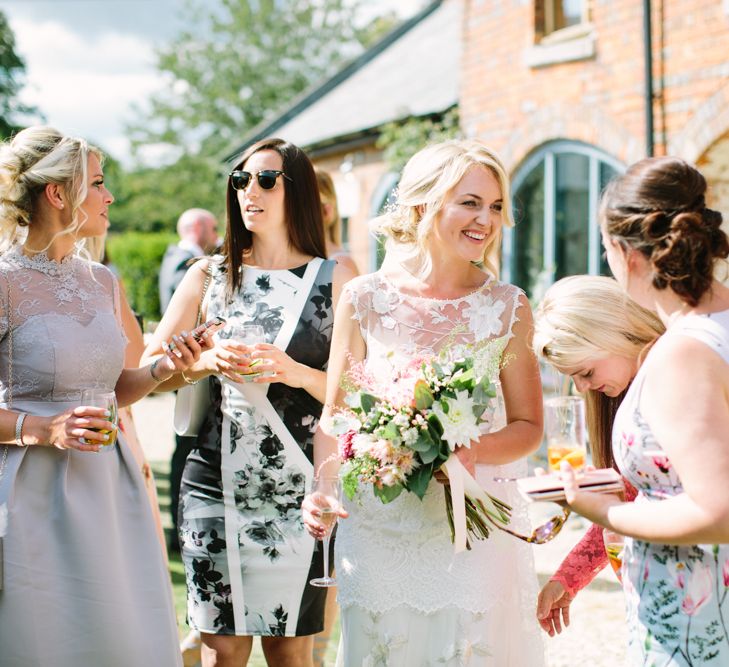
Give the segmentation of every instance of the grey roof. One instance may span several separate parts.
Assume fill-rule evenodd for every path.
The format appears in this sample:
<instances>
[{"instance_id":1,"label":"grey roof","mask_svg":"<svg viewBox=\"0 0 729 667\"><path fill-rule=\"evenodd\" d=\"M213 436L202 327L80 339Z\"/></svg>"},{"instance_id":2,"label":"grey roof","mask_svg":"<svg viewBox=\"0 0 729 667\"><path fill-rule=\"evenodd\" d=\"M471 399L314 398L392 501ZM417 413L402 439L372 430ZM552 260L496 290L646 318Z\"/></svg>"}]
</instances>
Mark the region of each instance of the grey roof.
<instances>
[{"instance_id":1,"label":"grey roof","mask_svg":"<svg viewBox=\"0 0 729 667\"><path fill-rule=\"evenodd\" d=\"M461 47L461 2L447 1L433 3L323 84L308 92L273 119L264 122L251 132L235 155L260 138L276 135L305 148L326 145L380 126L391 121L443 112L458 102Z\"/></svg>"}]
</instances>

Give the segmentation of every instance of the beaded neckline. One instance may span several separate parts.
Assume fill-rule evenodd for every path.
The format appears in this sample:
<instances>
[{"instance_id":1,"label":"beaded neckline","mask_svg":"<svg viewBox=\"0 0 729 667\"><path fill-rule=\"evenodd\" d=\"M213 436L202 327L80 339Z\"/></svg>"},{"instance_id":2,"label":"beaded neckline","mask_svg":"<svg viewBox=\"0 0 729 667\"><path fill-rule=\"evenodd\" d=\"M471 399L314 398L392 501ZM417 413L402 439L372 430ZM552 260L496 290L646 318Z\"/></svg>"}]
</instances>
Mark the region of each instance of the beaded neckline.
<instances>
[{"instance_id":1,"label":"beaded neckline","mask_svg":"<svg viewBox=\"0 0 729 667\"><path fill-rule=\"evenodd\" d=\"M51 259L46 252L38 253L30 257L23 253L21 246L15 244L8 252L9 259L16 265L22 268L32 269L53 277L66 276L72 273L76 262L77 257L73 253L66 256L59 261Z\"/></svg>"}]
</instances>

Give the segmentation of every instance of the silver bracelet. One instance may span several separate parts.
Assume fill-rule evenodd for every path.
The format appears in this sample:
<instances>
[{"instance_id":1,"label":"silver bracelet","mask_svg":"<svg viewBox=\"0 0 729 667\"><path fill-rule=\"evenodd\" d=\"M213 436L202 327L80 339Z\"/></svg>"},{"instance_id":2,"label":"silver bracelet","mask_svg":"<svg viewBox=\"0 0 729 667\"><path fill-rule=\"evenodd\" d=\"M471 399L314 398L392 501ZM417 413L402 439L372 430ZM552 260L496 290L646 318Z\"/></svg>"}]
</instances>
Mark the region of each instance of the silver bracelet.
<instances>
[{"instance_id":1,"label":"silver bracelet","mask_svg":"<svg viewBox=\"0 0 729 667\"><path fill-rule=\"evenodd\" d=\"M27 416L27 413L20 413L17 418L15 428L15 441L18 446L26 446L22 438L22 430L24 422Z\"/></svg>"},{"instance_id":2,"label":"silver bracelet","mask_svg":"<svg viewBox=\"0 0 729 667\"><path fill-rule=\"evenodd\" d=\"M149 370L150 374L154 382L158 384L162 382L164 381L158 378L155 374L155 370L162 357L159 357L150 365Z\"/></svg>"}]
</instances>

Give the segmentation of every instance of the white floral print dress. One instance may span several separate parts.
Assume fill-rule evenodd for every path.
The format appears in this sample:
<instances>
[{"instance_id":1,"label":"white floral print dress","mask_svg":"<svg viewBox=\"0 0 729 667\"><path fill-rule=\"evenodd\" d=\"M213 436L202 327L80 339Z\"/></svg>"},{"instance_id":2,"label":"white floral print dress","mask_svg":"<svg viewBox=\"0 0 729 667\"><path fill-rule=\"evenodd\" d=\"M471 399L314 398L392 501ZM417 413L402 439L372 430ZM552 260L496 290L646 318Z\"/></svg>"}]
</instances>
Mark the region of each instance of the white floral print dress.
<instances>
[{"instance_id":1,"label":"white floral print dress","mask_svg":"<svg viewBox=\"0 0 729 667\"><path fill-rule=\"evenodd\" d=\"M303 528L301 505L304 495L310 490L313 476L313 438L323 405L304 390L291 388L282 383L241 385L242 393L228 379L211 381L212 408L201 428L196 448L188 456L181 483L180 540L186 573L189 623L195 629L211 634L277 636L311 635L322 630L326 590L308 585L309 579L322 574L322 548ZM245 267L242 287L230 304L225 299L225 266L213 263L207 315L263 326L266 342L279 344L293 359L313 368L326 370L333 323L332 276L334 262L317 260L291 270L263 270ZM224 328L217 336L231 338L231 332ZM282 332L288 331L286 343L280 344Z\"/></svg>"},{"instance_id":2,"label":"white floral print dress","mask_svg":"<svg viewBox=\"0 0 729 667\"><path fill-rule=\"evenodd\" d=\"M729 665L729 545L664 545L626 538L623 556L622 576L628 615L630 664L667 667L707 665L722 666ZM659 502L683 492L681 480L642 416L639 406L646 362L638 373L617 414L613 430L613 450L620 472L638 491L637 503ZM687 335L701 340L721 356L729 373L729 310L709 316L686 317L663 336Z\"/></svg>"},{"instance_id":3,"label":"white floral print dress","mask_svg":"<svg viewBox=\"0 0 729 667\"><path fill-rule=\"evenodd\" d=\"M445 511L442 485L432 481L423 500L407 492L385 506L364 486L346 507L351 516L339 522L335 552L342 634L338 664L348 667L424 667L438 665L480 667L538 667L543 664L543 646L534 613L537 585L530 546L495 530L487 541L474 541L472 550L455 556ZM385 378L416 355L438 351L447 343L456 344L501 338L504 349L517 319L519 289L487 278L482 288L457 300L438 300L408 296L392 285L381 271L354 279L345 286L342 298L351 301L366 347L366 370ZM513 506L513 528L528 531L525 503L511 487L494 483L493 477L526 475L525 459L503 466L477 466L478 483ZM494 428L504 425L504 413L497 411Z\"/></svg>"}]
</instances>

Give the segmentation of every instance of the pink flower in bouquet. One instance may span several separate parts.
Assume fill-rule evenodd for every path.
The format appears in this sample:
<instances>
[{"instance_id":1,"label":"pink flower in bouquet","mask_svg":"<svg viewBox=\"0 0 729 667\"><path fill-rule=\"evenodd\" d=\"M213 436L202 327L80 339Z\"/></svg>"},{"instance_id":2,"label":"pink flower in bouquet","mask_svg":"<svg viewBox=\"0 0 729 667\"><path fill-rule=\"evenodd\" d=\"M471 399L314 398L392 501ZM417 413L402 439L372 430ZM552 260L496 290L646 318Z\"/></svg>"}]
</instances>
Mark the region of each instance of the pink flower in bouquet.
<instances>
[{"instance_id":1,"label":"pink flower in bouquet","mask_svg":"<svg viewBox=\"0 0 729 667\"><path fill-rule=\"evenodd\" d=\"M700 564L697 564L689 577L686 594L681 604L681 608L684 613L689 616L693 616L711 599L712 589L712 579L709 568Z\"/></svg>"},{"instance_id":2,"label":"pink flower in bouquet","mask_svg":"<svg viewBox=\"0 0 729 667\"><path fill-rule=\"evenodd\" d=\"M380 477L381 485L388 486L393 486L397 484L402 483L405 481L406 476L401 469L394 465L385 465L378 472Z\"/></svg>"},{"instance_id":3,"label":"pink flower in bouquet","mask_svg":"<svg viewBox=\"0 0 729 667\"><path fill-rule=\"evenodd\" d=\"M383 439L378 439L373 445L371 449L371 454L384 465L391 464L394 460L396 447L391 441Z\"/></svg>"},{"instance_id":4,"label":"pink flower in bouquet","mask_svg":"<svg viewBox=\"0 0 729 667\"><path fill-rule=\"evenodd\" d=\"M348 460L354 457L353 443L352 443L355 436L357 435L355 431L351 430L339 436L338 441L338 452L341 460Z\"/></svg>"},{"instance_id":5,"label":"pink flower in bouquet","mask_svg":"<svg viewBox=\"0 0 729 667\"><path fill-rule=\"evenodd\" d=\"M723 583L725 587L729 587L729 559L726 559L724 563L722 571L723 579Z\"/></svg>"}]
</instances>

